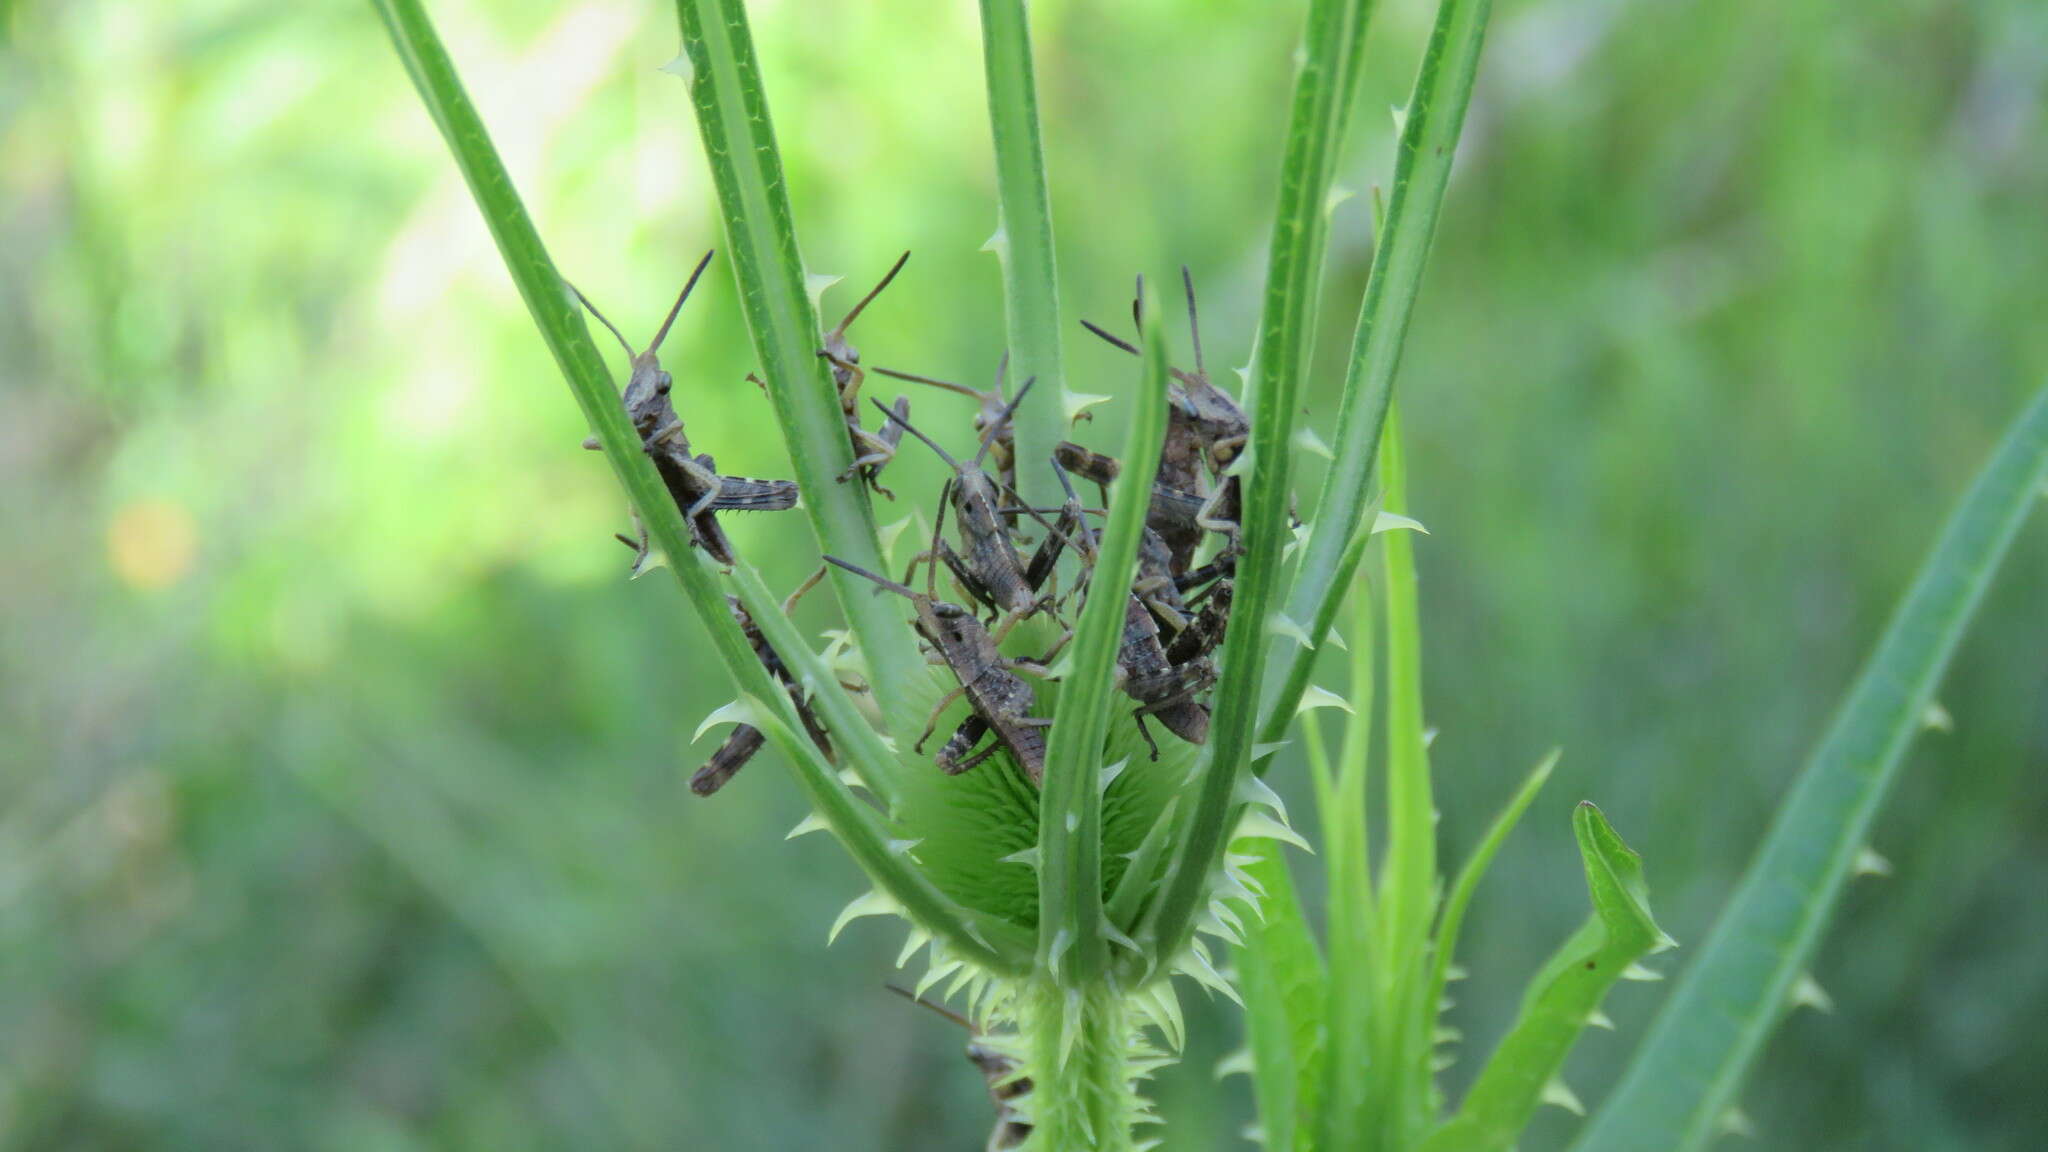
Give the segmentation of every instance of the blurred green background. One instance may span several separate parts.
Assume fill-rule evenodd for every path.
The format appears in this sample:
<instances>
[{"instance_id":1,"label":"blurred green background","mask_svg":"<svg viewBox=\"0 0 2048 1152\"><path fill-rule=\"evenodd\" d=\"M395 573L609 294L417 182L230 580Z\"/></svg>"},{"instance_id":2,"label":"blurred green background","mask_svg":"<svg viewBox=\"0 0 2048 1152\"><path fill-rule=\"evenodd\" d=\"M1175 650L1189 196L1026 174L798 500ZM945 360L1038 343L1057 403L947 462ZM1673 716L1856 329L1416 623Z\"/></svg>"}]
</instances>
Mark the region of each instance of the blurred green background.
<instances>
[{"instance_id":1,"label":"blurred green background","mask_svg":"<svg viewBox=\"0 0 2048 1152\"><path fill-rule=\"evenodd\" d=\"M824 927L860 886L825 837L782 843L801 804L772 754L711 802L687 793L692 728L727 692L665 580L625 581L624 509L444 153L367 4L0 2L0 1102L0 1148L975 1148L990 1114L957 1029L882 992L899 933L864 922L826 952ZM1459 1023L1481 1048L1505 1025L1525 975L1584 911L1565 815L1592 796L1646 856L1664 923L1696 942L1950 503L2048 365L2048 8L2038 3L1502 0L1402 377L1411 437L1445 840L1459 854L1529 762L1562 743L1564 765L1475 910ZM1943 692L1954 730L1921 740L1875 841L1897 874L1853 888L1817 968L1839 1011L1791 1019L1745 1093L1759 1148L2036 1148L2048 1143L2048 900L2048 524L2029 525ZM1196 269L1212 361L1242 363L1253 317L1299 3L1040 0L1034 8L1067 310L1120 316L1134 270ZM865 287L906 246L917 256L855 333L869 360L979 381L994 368L1001 324L975 11L967 0L752 4L809 265ZM435 0L430 5L558 262L639 341L718 228L682 85L657 69L678 47L672 12L660 2ZM692 437L738 474L785 475L722 262L667 345ZM1212 1088L1214 1058L1237 1042L1229 1013L1202 1010L1189 1060L1162 1080L1171 1149L1243 1148L1244 1082ZM1392 129L1431 11L1421 0L1383 0L1346 185L1385 182ZM1327 427L1371 238L1363 198L1339 210L1312 420ZM1657 986L1628 984L1572 1063L1573 1086L1597 1102L1658 998ZM795 521L753 518L735 531L784 586L809 567ZM1078 386L1110 391L1129 368L1071 327L1067 355ZM919 407L964 437L965 406L920 395ZM1523 1147L1556 1148L1573 1122L1550 1112Z\"/></svg>"}]
</instances>

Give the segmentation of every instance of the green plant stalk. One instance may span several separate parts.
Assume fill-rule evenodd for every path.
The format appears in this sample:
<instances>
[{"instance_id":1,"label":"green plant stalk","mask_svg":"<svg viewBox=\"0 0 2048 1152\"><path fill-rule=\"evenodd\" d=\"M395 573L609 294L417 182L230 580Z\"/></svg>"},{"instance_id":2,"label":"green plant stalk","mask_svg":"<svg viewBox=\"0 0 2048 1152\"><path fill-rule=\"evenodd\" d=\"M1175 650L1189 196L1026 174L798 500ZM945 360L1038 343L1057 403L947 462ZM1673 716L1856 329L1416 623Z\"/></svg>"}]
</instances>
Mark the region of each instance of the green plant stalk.
<instances>
[{"instance_id":1,"label":"green plant stalk","mask_svg":"<svg viewBox=\"0 0 2048 1152\"><path fill-rule=\"evenodd\" d=\"M1135 1089L1134 1048L1138 1040L1127 999L1108 981L1079 988L1044 979L1033 979L1020 992L1018 1023L1033 1087L1025 1101L1034 1131L1026 1148L1033 1152L1133 1152L1132 1127L1145 1113Z\"/></svg>"},{"instance_id":2,"label":"green plant stalk","mask_svg":"<svg viewBox=\"0 0 2048 1152\"><path fill-rule=\"evenodd\" d=\"M1011 380L1037 379L1035 395L1015 414L1014 432L1019 460L1031 462L1045 461L1062 438L1067 396L1063 368L1056 253L1037 107L1035 75L1025 0L980 0L985 72L997 178L1000 229L994 246L1003 268ZM1052 505L1061 497L1051 476L1039 467L1018 470L1027 502Z\"/></svg>"},{"instance_id":3,"label":"green plant stalk","mask_svg":"<svg viewBox=\"0 0 2048 1152\"><path fill-rule=\"evenodd\" d=\"M853 461L848 431L828 364L818 356L819 330L795 234L785 180L743 0L676 0L688 68L687 82L705 153L721 207L729 255L735 269L744 316L803 495L804 505L822 551L877 572L884 569L872 507L861 482L839 482ZM893 723L913 714L902 688L923 674L924 663L894 606L872 595L872 586L852 572L828 566L828 577L860 646L881 715Z\"/></svg>"},{"instance_id":4,"label":"green plant stalk","mask_svg":"<svg viewBox=\"0 0 2048 1152\"><path fill-rule=\"evenodd\" d=\"M745 692L772 697L773 682L732 619L710 575L693 559L697 554L681 516L629 424L613 380L587 330L578 305L554 267L419 0L373 0L406 67L449 146L528 309L603 449L603 454L648 529L653 542L671 561L670 567L710 637L715 651Z\"/></svg>"},{"instance_id":5,"label":"green plant stalk","mask_svg":"<svg viewBox=\"0 0 2048 1152\"><path fill-rule=\"evenodd\" d=\"M1950 519L1833 723L1805 766L1713 932L1675 987L1618 1087L1575 1146L1580 1152L1614 1152L1643 1148L1696 1149L1706 1146L1735 1101L1742 1079L1783 1011L1796 978L1810 963L1827 920L1948 660L2015 534L2048 480L2048 387L2017 420Z\"/></svg>"},{"instance_id":6,"label":"green plant stalk","mask_svg":"<svg viewBox=\"0 0 2048 1152\"><path fill-rule=\"evenodd\" d=\"M446 139L527 307L602 447L604 455L710 637L714 649L788 760L828 826L874 881L920 918L921 924L998 969L1015 969L1022 947L1013 941L1007 957L982 942L965 917L934 901L928 882L891 854L876 824L806 737L797 735L795 712L786 692L767 672L729 612L708 563L694 546L680 513L630 425L611 376L588 332L581 309L554 267L419 0L376 0L376 6L423 100ZM779 605L744 565L737 576L755 619L770 628L776 650L799 661L816 659L779 613ZM860 734L879 745L833 677L812 675L816 698L844 747L861 750ZM891 757L867 755L856 761L871 771Z\"/></svg>"},{"instance_id":7,"label":"green plant stalk","mask_svg":"<svg viewBox=\"0 0 2048 1152\"><path fill-rule=\"evenodd\" d=\"M1048 745L1039 824L1040 958L1055 980L1070 987L1084 987L1100 979L1107 968L1102 882L1102 749L1117 691L1114 681L1129 596L1109 594L1130 586L1166 425L1167 369L1164 335L1154 308L1148 308L1143 341L1142 380L1123 452L1125 471L1116 484L1089 587L1106 593L1086 598L1074 641L1072 665L1061 687Z\"/></svg>"},{"instance_id":8,"label":"green plant stalk","mask_svg":"<svg viewBox=\"0 0 2048 1152\"><path fill-rule=\"evenodd\" d=\"M1363 524L1371 494L1379 439L1475 79L1491 0L1443 0L1412 91L1396 157L1391 199L1379 235L1352 346L1333 443L1341 449L1327 472L1288 600L1288 616L1311 627L1310 634L1319 646L1358 561L1351 544ZM1301 647L1292 653L1287 672L1262 728L1262 741L1278 740L1311 678L1316 650Z\"/></svg>"},{"instance_id":9,"label":"green plant stalk","mask_svg":"<svg viewBox=\"0 0 2048 1152\"><path fill-rule=\"evenodd\" d=\"M1293 420L1313 333L1313 316L1328 227L1326 205L1342 135L1355 94L1356 58L1362 48L1370 5L1364 0L1312 0L1296 84L1270 247L1265 298L1250 386L1251 439L1234 467L1242 485L1243 555L1238 565L1232 626L1225 640L1208 755L1195 800L1152 912L1146 947L1155 961L1164 965L1183 948L1239 812L1238 789L1257 730L1260 691L1269 640L1266 621L1276 605L1283 545L1290 538L1289 505Z\"/></svg>"}]
</instances>

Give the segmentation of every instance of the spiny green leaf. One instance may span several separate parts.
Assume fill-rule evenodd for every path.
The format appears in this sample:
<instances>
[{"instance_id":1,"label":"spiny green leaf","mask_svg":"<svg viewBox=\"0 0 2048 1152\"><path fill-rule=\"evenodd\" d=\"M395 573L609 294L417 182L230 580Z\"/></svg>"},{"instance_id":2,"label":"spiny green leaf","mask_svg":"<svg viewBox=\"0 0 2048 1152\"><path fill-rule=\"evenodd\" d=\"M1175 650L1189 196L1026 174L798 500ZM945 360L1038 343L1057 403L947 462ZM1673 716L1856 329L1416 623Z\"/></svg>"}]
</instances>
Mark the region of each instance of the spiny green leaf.
<instances>
[{"instance_id":1,"label":"spiny green leaf","mask_svg":"<svg viewBox=\"0 0 2048 1152\"><path fill-rule=\"evenodd\" d=\"M1454 1118L1435 1130L1421 1146L1422 1152L1499 1152L1513 1145L1536 1108L1547 1100L1560 1101L1558 1074L1569 1051L1624 968L1666 940L1651 917L1640 858L1622 841L1595 806L1583 802L1574 813L1573 823L1595 914L1538 973L1526 994L1517 1021L1489 1059Z\"/></svg>"},{"instance_id":2,"label":"spiny green leaf","mask_svg":"<svg viewBox=\"0 0 2048 1152\"><path fill-rule=\"evenodd\" d=\"M1641 1148L1698 1149L1710 1142L1800 973L1810 964L1829 913L1858 862L1876 811L1888 791L1906 746L1918 729L1941 673L2048 473L2048 387L2044 387L2013 427L1954 512L1826 735L1807 762L1729 905L1655 1021L1640 1053L1577 1145L1581 1152L1620 1152Z\"/></svg>"},{"instance_id":3,"label":"spiny green leaf","mask_svg":"<svg viewBox=\"0 0 2048 1152\"><path fill-rule=\"evenodd\" d=\"M1320 1113L1325 1059L1326 980L1323 965L1279 843L1270 842L1257 846L1258 859L1247 868L1266 890L1259 922L1249 927L1244 945L1235 952L1244 999L1258 1113L1270 1152L1304 1152L1317 1146L1315 1120Z\"/></svg>"},{"instance_id":4,"label":"spiny green leaf","mask_svg":"<svg viewBox=\"0 0 2048 1152\"><path fill-rule=\"evenodd\" d=\"M1436 819L1427 755L1429 736L1424 724L1421 675L1420 618L1411 533L1393 533L1383 540L1386 659L1387 766L1385 775L1386 837L1376 903L1376 1018L1367 1110L1383 1127L1387 1144L1402 1144L1425 1126L1430 1108L1430 1061L1436 1009L1427 1000L1426 944L1439 890L1436 857ZM1397 514L1405 511L1405 475L1397 407L1390 410L1381 447L1386 509Z\"/></svg>"},{"instance_id":5,"label":"spiny green leaf","mask_svg":"<svg viewBox=\"0 0 2048 1152\"><path fill-rule=\"evenodd\" d=\"M1374 606L1363 594L1354 603L1356 642L1351 658L1349 693L1353 702L1335 771L1330 766L1320 725L1314 719L1303 723L1304 743L1316 790L1326 860L1329 975L1329 1039L1318 1131L1319 1147L1335 1150L1356 1144L1369 1130L1368 1102L1373 1081L1374 998L1380 985L1380 957L1374 945L1375 901L1372 884L1367 806L1375 683Z\"/></svg>"},{"instance_id":6,"label":"spiny green leaf","mask_svg":"<svg viewBox=\"0 0 2048 1152\"><path fill-rule=\"evenodd\" d=\"M1431 976L1423 1003L1432 1016L1438 1013L1453 961L1464 914L1481 880L1507 838L1549 778L1561 755L1554 749L1531 772L1490 826L1457 878L1443 907L1434 944Z\"/></svg>"}]
</instances>

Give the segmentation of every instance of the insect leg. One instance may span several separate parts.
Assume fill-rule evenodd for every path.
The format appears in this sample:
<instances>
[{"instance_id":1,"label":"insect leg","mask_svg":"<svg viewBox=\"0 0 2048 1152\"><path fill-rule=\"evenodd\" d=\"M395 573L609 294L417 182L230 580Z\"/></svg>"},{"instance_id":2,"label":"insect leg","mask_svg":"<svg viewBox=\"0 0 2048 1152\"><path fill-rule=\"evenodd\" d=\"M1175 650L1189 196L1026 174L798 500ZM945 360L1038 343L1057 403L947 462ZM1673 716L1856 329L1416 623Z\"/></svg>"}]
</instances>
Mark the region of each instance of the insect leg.
<instances>
[{"instance_id":1,"label":"insect leg","mask_svg":"<svg viewBox=\"0 0 2048 1152\"><path fill-rule=\"evenodd\" d=\"M685 510L685 518L693 522L710 511L717 500L723 485L723 478L712 468L692 457L678 455L675 460L679 468L691 478L702 489L702 493L692 505Z\"/></svg>"},{"instance_id":2,"label":"insect leg","mask_svg":"<svg viewBox=\"0 0 2048 1152\"><path fill-rule=\"evenodd\" d=\"M961 774L977 765L1002 746L1000 739L994 742L982 753L963 761L961 757L968 753L992 727L986 719L975 712L965 719L934 758L943 771L950 775Z\"/></svg>"},{"instance_id":3,"label":"insect leg","mask_svg":"<svg viewBox=\"0 0 2048 1152\"><path fill-rule=\"evenodd\" d=\"M690 779L689 785L693 793L700 796L710 796L724 786L761 748L766 740L762 732L751 726L742 724L736 727L725 741Z\"/></svg>"},{"instance_id":4,"label":"insect leg","mask_svg":"<svg viewBox=\"0 0 2048 1152\"><path fill-rule=\"evenodd\" d=\"M914 751L921 752L924 745L934 733L940 715L967 691L966 685L962 684L947 693L933 708L925 728L913 746Z\"/></svg>"},{"instance_id":5,"label":"insect leg","mask_svg":"<svg viewBox=\"0 0 2048 1152\"><path fill-rule=\"evenodd\" d=\"M826 567L821 565L805 580L795 588L783 602L782 608L785 615L792 613L800 599L813 588L820 583L826 574Z\"/></svg>"},{"instance_id":6,"label":"insect leg","mask_svg":"<svg viewBox=\"0 0 2048 1152\"><path fill-rule=\"evenodd\" d=\"M1148 711L1148 707L1141 707L1131 712L1138 730L1148 747L1151 761L1157 761L1160 757L1160 750L1146 723L1145 718Z\"/></svg>"},{"instance_id":7,"label":"insect leg","mask_svg":"<svg viewBox=\"0 0 2048 1152\"><path fill-rule=\"evenodd\" d=\"M1025 671L1041 676L1050 675L1052 663L1072 640L1074 636L1074 630L1068 627L1044 654L1037 657L1018 657L1008 661L1009 666L1014 669Z\"/></svg>"}]
</instances>

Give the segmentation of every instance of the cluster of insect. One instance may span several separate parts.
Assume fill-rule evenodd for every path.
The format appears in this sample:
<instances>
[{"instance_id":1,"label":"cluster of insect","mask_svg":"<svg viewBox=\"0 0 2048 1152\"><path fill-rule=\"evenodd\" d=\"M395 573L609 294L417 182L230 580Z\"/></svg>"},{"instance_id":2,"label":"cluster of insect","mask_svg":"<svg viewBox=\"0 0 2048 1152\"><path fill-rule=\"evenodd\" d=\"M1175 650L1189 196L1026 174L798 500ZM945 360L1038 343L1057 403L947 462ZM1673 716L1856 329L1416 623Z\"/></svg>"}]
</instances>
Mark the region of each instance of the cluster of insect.
<instances>
[{"instance_id":1,"label":"cluster of insect","mask_svg":"<svg viewBox=\"0 0 2048 1152\"><path fill-rule=\"evenodd\" d=\"M939 703L914 748L922 755L944 710L964 698L970 711L932 756L939 770L963 774L1004 750L1035 786L1044 775L1048 718L1034 716L1034 681L1053 676L1052 661L1071 634L1071 620L1088 595L1104 509L1082 501L1075 481L1093 486L1104 502L1121 466L1116 459L1063 440L1047 462L1066 497L1059 507L1034 507L1018 494L1018 455L1010 419L1032 391L1032 379L1007 392L1001 365L989 390L887 367L864 367L847 330L903 270L907 252L822 340L852 445L853 463L838 479L894 500L880 478L909 435L928 447L950 470L935 502L932 536L899 581L829 555L823 558L907 600L931 660L950 669L956 684ZM1239 488L1230 468L1248 441L1249 421L1234 399L1211 382L1203 359L1192 277L1183 268L1194 370L1171 369L1169 416L1133 581L1113 592L1126 598L1116 677L1155 759L1160 750L1148 720L1191 745L1205 742L1211 718L1203 697L1217 679L1214 655L1228 625L1238 536ZM672 402L672 378L657 359L660 345L711 258L707 252L646 349L638 352L586 299L582 303L620 340L632 362L623 405L698 546L721 565L734 563L734 548L716 518L723 512L787 510L799 502L797 483L722 475L712 456L694 452ZM868 373L970 396L977 402L974 450L961 460L911 421L909 397L861 403ZM785 665L736 598L730 608L767 670L788 688L810 738L830 757L830 739ZM742 724L691 779L692 790L707 796L723 786L763 746L762 732ZM1005 655L1001 644L1017 624L1042 615L1057 621L1059 639L1036 659ZM1088 330L1125 354L1139 355L1133 343L1091 322ZM1076 574L1063 594L1054 575L1064 557L1076 557ZM643 527L635 538L621 536L644 566L650 550ZM785 611L824 575L822 566L785 602ZM942 567L952 585L944 597L938 586ZM1197 566L1210 537L1221 537Z\"/></svg>"}]
</instances>

